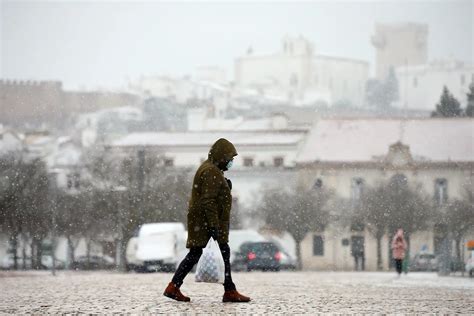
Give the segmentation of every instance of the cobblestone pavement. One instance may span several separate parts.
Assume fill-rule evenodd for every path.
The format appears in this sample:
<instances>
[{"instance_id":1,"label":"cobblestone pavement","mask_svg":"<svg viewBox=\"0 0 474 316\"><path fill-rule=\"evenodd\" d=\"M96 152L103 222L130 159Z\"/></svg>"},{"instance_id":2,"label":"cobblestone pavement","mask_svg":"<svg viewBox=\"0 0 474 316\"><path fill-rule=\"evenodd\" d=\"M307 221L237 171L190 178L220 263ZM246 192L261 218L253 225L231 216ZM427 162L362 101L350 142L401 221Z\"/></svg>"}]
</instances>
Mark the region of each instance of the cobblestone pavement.
<instances>
[{"instance_id":1,"label":"cobblestone pavement","mask_svg":"<svg viewBox=\"0 0 474 316\"><path fill-rule=\"evenodd\" d=\"M183 292L192 298L191 303L179 303L162 296L162 292L171 278L171 274L162 273L144 274L109 272L60 272L55 278L46 272L0 272L0 314L49 313L144 313L199 314L309 314L335 312L340 313L453 313L474 314L474 280L466 277L439 277L435 274L412 273L397 279L393 273L305 272L268 272L234 273L234 281L241 292L252 297L253 301L247 304L222 303L223 286L214 284L194 283L194 275L188 275L182 288Z\"/></svg>"}]
</instances>

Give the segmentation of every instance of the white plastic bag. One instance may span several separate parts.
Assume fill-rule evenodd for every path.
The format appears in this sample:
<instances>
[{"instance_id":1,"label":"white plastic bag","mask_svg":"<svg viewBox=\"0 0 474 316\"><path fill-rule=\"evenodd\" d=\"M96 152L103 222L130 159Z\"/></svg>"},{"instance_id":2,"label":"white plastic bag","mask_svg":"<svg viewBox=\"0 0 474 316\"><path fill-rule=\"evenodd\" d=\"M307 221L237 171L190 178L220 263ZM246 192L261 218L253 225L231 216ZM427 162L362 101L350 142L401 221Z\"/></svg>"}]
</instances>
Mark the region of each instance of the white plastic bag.
<instances>
[{"instance_id":1,"label":"white plastic bag","mask_svg":"<svg viewBox=\"0 0 474 316\"><path fill-rule=\"evenodd\" d=\"M217 283L223 284L224 282L225 269L224 262L218 243L211 237L208 242L197 264L195 279L196 282Z\"/></svg>"}]
</instances>

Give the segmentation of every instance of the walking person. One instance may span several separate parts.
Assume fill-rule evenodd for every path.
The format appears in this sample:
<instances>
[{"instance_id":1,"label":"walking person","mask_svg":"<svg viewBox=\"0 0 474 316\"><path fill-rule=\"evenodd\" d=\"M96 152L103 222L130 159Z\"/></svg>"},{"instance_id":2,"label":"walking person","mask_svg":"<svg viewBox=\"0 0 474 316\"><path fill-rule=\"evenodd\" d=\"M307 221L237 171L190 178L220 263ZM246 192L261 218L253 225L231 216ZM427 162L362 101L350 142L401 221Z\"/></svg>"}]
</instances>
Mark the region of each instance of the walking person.
<instances>
[{"instance_id":1,"label":"walking person","mask_svg":"<svg viewBox=\"0 0 474 316\"><path fill-rule=\"evenodd\" d=\"M224 172L231 168L235 156L237 156L237 152L233 144L222 137L212 145L208 155L208 159L201 164L194 177L191 197L189 203L187 219L188 237L186 247L189 248L189 252L178 267L171 281L165 290L164 295L175 300L189 302L190 298L181 293L180 287L183 283L184 279L198 261L210 237L217 241L223 257L225 266L225 274L223 302L249 302L250 298L239 293L231 278L230 251L228 243L230 215L232 203L231 191L233 182L224 177Z\"/></svg>"},{"instance_id":2,"label":"walking person","mask_svg":"<svg viewBox=\"0 0 474 316\"><path fill-rule=\"evenodd\" d=\"M392 255L395 261L396 270L399 278L402 272L402 267L403 261L405 257L405 252L407 248L407 244L405 240L403 231L400 227L393 238L391 246L392 250Z\"/></svg>"},{"instance_id":3,"label":"walking person","mask_svg":"<svg viewBox=\"0 0 474 316\"><path fill-rule=\"evenodd\" d=\"M360 236L352 236L351 239L351 253L354 258L355 267L355 271L365 271L365 249L364 251L365 246L364 237Z\"/></svg>"}]
</instances>

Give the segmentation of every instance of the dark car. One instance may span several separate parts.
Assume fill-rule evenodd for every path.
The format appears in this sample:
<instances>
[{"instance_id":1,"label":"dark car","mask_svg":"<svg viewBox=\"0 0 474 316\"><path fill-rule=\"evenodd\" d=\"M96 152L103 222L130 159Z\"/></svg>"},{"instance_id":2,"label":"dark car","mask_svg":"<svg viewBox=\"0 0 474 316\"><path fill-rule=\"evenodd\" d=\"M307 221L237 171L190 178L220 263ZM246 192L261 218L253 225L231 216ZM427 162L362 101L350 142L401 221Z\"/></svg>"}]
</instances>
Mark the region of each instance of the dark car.
<instances>
[{"instance_id":1,"label":"dark car","mask_svg":"<svg viewBox=\"0 0 474 316\"><path fill-rule=\"evenodd\" d=\"M438 261L436 255L432 253L423 252L415 255L411 261L410 268L411 271L437 271L438 269Z\"/></svg>"},{"instance_id":2,"label":"dark car","mask_svg":"<svg viewBox=\"0 0 474 316\"><path fill-rule=\"evenodd\" d=\"M249 271L253 270L272 271L280 271L280 262L282 258L282 254L276 244L272 242L246 242L240 246L239 250L236 254L233 264L234 270L245 270Z\"/></svg>"},{"instance_id":3,"label":"dark car","mask_svg":"<svg viewBox=\"0 0 474 316\"><path fill-rule=\"evenodd\" d=\"M91 255L88 260L87 256L81 256L76 259L72 264L72 268L76 270L89 270L108 269L112 269L116 266L115 265L112 258L105 256Z\"/></svg>"}]
</instances>

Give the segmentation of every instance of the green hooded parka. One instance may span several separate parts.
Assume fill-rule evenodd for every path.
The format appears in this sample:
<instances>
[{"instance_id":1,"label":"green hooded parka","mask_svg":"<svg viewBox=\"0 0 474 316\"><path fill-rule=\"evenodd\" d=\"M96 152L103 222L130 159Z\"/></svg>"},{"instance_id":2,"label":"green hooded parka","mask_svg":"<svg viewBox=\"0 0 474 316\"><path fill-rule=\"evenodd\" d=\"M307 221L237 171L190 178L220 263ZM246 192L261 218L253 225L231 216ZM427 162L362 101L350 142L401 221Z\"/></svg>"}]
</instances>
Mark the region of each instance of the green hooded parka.
<instances>
[{"instance_id":1,"label":"green hooded parka","mask_svg":"<svg viewBox=\"0 0 474 316\"><path fill-rule=\"evenodd\" d=\"M232 204L231 190L224 176L225 166L227 162L231 160L237 155L237 151L232 143L222 137L213 144L208 155L208 159L201 164L196 173L193 182L191 197L189 203L187 219L188 235L186 247L205 247L209 239L209 228L216 228L218 232L218 241L220 244L228 242L230 215Z\"/></svg>"}]
</instances>

